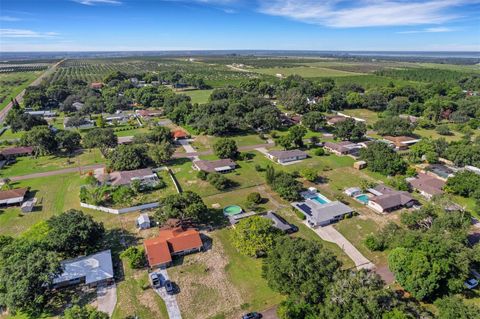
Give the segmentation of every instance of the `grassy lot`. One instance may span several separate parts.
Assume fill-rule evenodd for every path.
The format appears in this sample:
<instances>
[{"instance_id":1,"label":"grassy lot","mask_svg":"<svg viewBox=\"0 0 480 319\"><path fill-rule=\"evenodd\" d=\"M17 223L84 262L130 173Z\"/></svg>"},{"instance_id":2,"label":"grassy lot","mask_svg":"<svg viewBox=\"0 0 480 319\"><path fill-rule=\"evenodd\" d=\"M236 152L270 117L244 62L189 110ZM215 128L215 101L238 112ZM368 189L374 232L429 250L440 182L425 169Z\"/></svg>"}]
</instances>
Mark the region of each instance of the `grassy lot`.
<instances>
[{"instance_id":1,"label":"grassy lot","mask_svg":"<svg viewBox=\"0 0 480 319\"><path fill-rule=\"evenodd\" d=\"M378 121L379 117L378 118L378 113L367 109L346 109L348 110L344 110L341 112L348 115L366 120L367 125L372 125L376 122Z\"/></svg>"},{"instance_id":2,"label":"grassy lot","mask_svg":"<svg viewBox=\"0 0 480 319\"><path fill-rule=\"evenodd\" d=\"M127 262L123 262L124 278L117 283L117 304L114 312L112 316L113 319L123 319L129 316L136 315L143 319L168 319L168 314L165 304L161 298L154 290L149 287L148 274L146 269L134 270L129 267Z\"/></svg>"},{"instance_id":3,"label":"grassy lot","mask_svg":"<svg viewBox=\"0 0 480 319\"><path fill-rule=\"evenodd\" d=\"M418 82L409 81L394 79L387 77L370 74L365 74L361 75L354 75L339 77L334 78L337 86L340 86L344 84L354 83L362 86L367 89L378 87L387 86L391 83L394 83L396 85L403 85L416 83Z\"/></svg>"},{"instance_id":4,"label":"grassy lot","mask_svg":"<svg viewBox=\"0 0 480 319\"><path fill-rule=\"evenodd\" d=\"M37 158L30 156L18 157L16 162L8 166L5 166L0 172L0 176L5 177L20 176L35 173L45 172L67 168L96 164L104 162L104 158L103 157L98 149L84 150L82 153L73 157L63 157L51 155L52 156L42 156Z\"/></svg>"},{"instance_id":5,"label":"grassy lot","mask_svg":"<svg viewBox=\"0 0 480 319\"><path fill-rule=\"evenodd\" d=\"M198 135L191 144L197 151L203 151L212 150L215 143L217 141L221 138L219 137L203 135ZM243 135L230 136L230 138L234 139L238 147L245 146L263 144L267 142L262 139L256 134L247 134Z\"/></svg>"},{"instance_id":6,"label":"grassy lot","mask_svg":"<svg viewBox=\"0 0 480 319\"><path fill-rule=\"evenodd\" d=\"M269 68L260 68L252 69L252 71L262 74L271 75L282 74L283 76L287 76L296 74L306 78L325 77L339 77L346 76L359 75L359 73L350 72L332 69L322 67L310 66L311 67L303 66L298 67L284 68L279 67Z\"/></svg>"},{"instance_id":7,"label":"grassy lot","mask_svg":"<svg viewBox=\"0 0 480 319\"><path fill-rule=\"evenodd\" d=\"M452 127L451 126L451 131L452 135L441 135L437 133L435 129L426 129L418 128L413 132L416 134L422 137L427 137L435 139L444 138L447 142L453 141L457 141L461 139L464 134L457 131L454 131ZM480 135L480 130L475 130L474 133L474 137Z\"/></svg>"},{"instance_id":8,"label":"grassy lot","mask_svg":"<svg viewBox=\"0 0 480 319\"><path fill-rule=\"evenodd\" d=\"M31 72L16 72L0 74L0 109L2 109L10 102L11 98L15 97L32 82L41 75L44 71L33 71Z\"/></svg>"},{"instance_id":9,"label":"grassy lot","mask_svg":"<svg viewBox=\"0 0 480 319\"><path fill-rule=\"evenodd\" d=\"M211 92L212 94L213 89L209 89L211 90L197 90L181 91L175 92L178 94L184 94L191 97L192 104L193 103L203 104L207 102L208 102Z\"/></svg>"}]
</instances>

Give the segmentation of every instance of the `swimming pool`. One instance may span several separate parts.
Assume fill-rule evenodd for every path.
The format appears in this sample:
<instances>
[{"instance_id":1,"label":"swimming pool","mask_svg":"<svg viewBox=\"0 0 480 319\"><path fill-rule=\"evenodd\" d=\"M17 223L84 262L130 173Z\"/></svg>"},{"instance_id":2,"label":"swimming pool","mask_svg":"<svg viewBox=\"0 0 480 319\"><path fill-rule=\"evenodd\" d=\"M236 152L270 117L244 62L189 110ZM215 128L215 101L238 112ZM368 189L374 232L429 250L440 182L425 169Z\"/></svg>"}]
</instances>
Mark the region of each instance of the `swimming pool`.
<instances>
[{"instance_id":1,"label":"swimming pool","mask_svg":"<svg viewBox=\"0 0 480 319\"><path fill-rule=\"evenodd\" d=\"M305 199L310 199L320 204L326 204L331 202L330 200L323 195L319 193L315 192L316 193L310 192L305 192L301 194Z\"/></svg>"},{"instance_id":2,"label":"swimming pool","mask_svg":"<svg viewBox=\"0 0 480 319\"><path fill-rule=\"evenodd\" d=\"M357 196L356 195L355 199L360 202L364 204L368 204L369 199L368 195L364 194L362 194Z\"/></svg>"},{"instance_id":3,"label":"swimming pool","mask_svg":"<svg viewBox=\"0 0 480 319\"><path fill-rule=\"evenodd\" d=\"M323 196L318 196L311 198L311 199L321 204L325 204L331 202Z\"/></svg>"}]
</instances>

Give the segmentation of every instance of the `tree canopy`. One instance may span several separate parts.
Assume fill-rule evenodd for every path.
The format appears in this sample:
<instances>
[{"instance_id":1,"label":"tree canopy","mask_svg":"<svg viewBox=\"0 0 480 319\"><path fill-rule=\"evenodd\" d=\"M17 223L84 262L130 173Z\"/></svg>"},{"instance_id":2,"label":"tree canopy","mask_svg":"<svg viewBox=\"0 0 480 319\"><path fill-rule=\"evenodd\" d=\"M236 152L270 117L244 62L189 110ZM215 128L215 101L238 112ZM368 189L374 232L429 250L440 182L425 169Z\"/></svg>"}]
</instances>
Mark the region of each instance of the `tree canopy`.
<instances>
[{"instance_id":1,"label":"tree canopy","mask_svg":"<svg viewBox=\"0 0 480 319\"><path fill-rule=\"evenodd\" d=\"M248 256L255 257L262 256L268 253L273 246L275 238L280 235L277 229L272 226L272 220L258 216L253 216L251 217L240 220L235 226L233 234L233 243L238 250L243 254Z\"/></svg>"}]
</instances>

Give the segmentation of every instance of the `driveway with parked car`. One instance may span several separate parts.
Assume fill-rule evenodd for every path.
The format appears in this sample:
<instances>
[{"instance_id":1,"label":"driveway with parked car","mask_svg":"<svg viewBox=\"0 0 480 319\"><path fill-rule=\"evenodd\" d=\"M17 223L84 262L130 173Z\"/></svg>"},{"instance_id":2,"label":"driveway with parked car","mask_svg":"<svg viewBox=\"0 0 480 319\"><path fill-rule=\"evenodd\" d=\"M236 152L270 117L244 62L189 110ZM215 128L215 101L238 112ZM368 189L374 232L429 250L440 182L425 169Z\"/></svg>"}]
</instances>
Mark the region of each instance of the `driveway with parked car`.
<instances>
[{"instance_id":1,"label":"driveway with parked car","mask_svg":"<svg viewBox=\"0 0 480 319\"><path fill-rule=\"evenodd\" d=\"M175 286L169 279L168 275L167 270L162 268L163 269L156 269L154 273L149 274L151 284L153 288L157 293L164 301L167 309L168 314L170 319L180 319L182 318L175 294Z\"/></svg>"}]
</instances>

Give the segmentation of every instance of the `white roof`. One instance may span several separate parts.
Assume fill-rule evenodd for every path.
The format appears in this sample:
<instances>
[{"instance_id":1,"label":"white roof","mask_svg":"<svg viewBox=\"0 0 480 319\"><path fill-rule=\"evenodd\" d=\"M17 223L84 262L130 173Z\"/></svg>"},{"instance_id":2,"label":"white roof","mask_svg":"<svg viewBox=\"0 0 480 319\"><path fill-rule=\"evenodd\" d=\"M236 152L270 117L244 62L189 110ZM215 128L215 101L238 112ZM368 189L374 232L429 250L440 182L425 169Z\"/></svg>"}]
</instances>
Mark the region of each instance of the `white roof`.
<instances>
[{"instance_id":1,"label":"white roof","mask_svg":"<svg viewBox=\"0 0 480 319\"><path fill-rule=\"evenodd\" d=\"M112 263L111 250L106 250L101 252L91 255L74 259L62 261L61 265L64 272L55 278L52 283L57 284L79 278L85 277L85 283L88 284L111 278L114 276Z\"/></svg>"},{"instance_id":2,"label":"white roof","mask_svg":"<svg viewBox=\"0 0 480 319\"><path fill-rule=\"evenodd\" d=\"M140 225L144 223L146 223L150 224L150 220L148 215L146 214L141 214L137 219L137 223Z\"/></svg>"}]
</instances>

